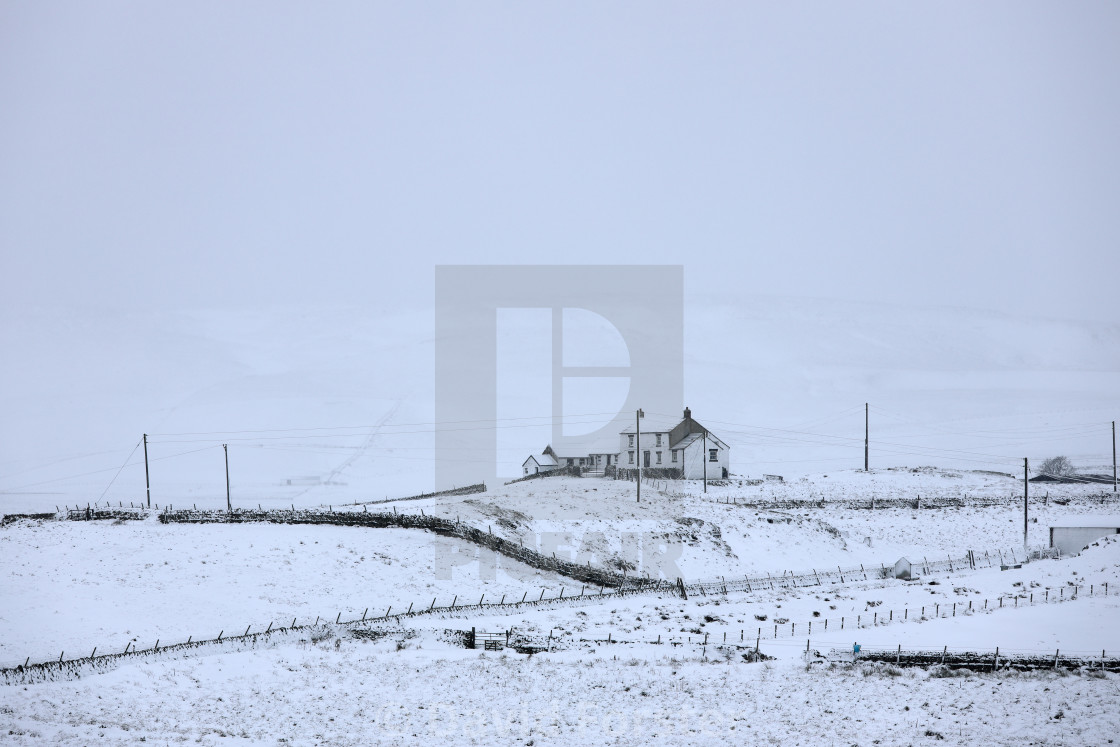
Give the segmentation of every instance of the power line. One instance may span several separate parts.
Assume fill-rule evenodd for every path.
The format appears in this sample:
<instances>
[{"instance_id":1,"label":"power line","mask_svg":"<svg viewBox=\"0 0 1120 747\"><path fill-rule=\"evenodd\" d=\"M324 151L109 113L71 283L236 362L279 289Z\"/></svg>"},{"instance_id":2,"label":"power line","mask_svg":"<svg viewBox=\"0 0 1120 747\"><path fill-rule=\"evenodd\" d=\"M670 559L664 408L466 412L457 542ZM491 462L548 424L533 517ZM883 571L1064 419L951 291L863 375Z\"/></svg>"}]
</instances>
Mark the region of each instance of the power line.
<instances>
[{"instance_id":1,"label":"power line","mask_svg":"<svg viewBox=\"0 0 1120 747\"><path fill-rule=\"evenodd\" d=\"M367 431L372 429L390 427L437 427L445 425L457 425L479 423L500 423L512 421L535 420L547 420L543 425L557 421L568 422L572 418L600 417L605 416L617 416L618 412L600 412L598 413L585 413L566 415L548 415L453 421L430 421L410 423L389 423L377 425L331 426L295 428L200 432L156 433L148 435L161 437L172 436L239 435L257 433L287 433L328 430L346 430ZM359 433L349 435L363 435Z\"/></svg>"},{"instance_id":2,"label":"power line","mask_svg":"<svg viewBox=\"0 0 1120 747\"><path fill-rule=\"evenodd\" d=\"M136 451L139 447L141 442L139 439L123 463L97 500L100 501L106 494L125 467Z\"/></svg>"}]
</instances>

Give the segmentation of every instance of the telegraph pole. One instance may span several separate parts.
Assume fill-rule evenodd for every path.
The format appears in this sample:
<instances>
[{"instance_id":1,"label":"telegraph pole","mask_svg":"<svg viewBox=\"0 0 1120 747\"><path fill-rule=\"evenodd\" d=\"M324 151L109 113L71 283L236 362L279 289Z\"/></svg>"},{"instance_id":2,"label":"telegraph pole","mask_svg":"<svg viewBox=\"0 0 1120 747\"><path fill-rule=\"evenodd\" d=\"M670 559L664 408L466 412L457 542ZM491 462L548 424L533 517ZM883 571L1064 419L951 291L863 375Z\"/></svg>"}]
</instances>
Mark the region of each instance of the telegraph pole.
<instances>
[{"instance_id":1,"label":"telegraph pole","mask_svg":"<svg viewBox=\"0 0 1120 747\"><path fill-rule=\"evenodd\" d=\"M1028 535L1028 500L1029 482L1028 478L1029 466L1028 458L1024 458L1024 501L1023 505L1024 513L1024 551L1026 551L1028 546L1027 533Z\"/></svg>"},{"instance_id":2,"label":"telegraph pole","mask_svg":"<svg viewBox=\"0 0 1120 747\"><path fill-rule=\"evenodd\" d=\"M707 468L706 468L708 457L706 442L706 430L702 436L703 448L702 452L703 466L704 491L705 495L707 491Z\"/></svg>"},{"instance_id":3,"label":"telegraph pole","mask_svg":"<svg viewBox=\"0 0 1120 747\"><path fill-rule=\"evenodd\" d=\"M147 442L147 435L146 432L143 436L145 467L146 488L147 496L147 507L151 509L150 483Z\"/></svg>"},{"instance_id":4,"label":"telegraph pole","mask_svg":"<svg viewBox=\"0 0 1120 747\"><path fill-rule=\"evenodd\" d=\"M223 449L225 456L226 486L227 484L227 511L232 514L232 509L230 495L230 487L228 463L228 445L223 443Z\"/></svg>"},{"instance_id":5,"label":"telegraph pole","mask_svg":"<svg viewBox=\"0 0 1120 747\"><path fill-rule=\"evenodd\" d=\"M640 444L640 419L645 415L640 408L636 412L636 416L635 420L636 426L636 455L638 468L637 475L637 502L640 502L640 498L642 474L642 454Z\"/></svg>"},{"instance_id":6,"label":"telegraph pole","mask_svg":"<svg viewBox=\"0 0 1120 747\"><path fill-rule=\"evenodd\" d=\"M1117 470L1116 447L1116 434L1115 421L1112 421L1112 444L1113 462L1114 484L1114 493L1117 493Z\"/></svg>"},{"instance_id":7,"label":"telegraph pole","mask_svg":"<svg viewBox=\"0 0 1120 747\"><path fill-rule=\"evenodd\" d=\"M865 472L869 472L869 407L868 403L865 403Z\"/></svg>"}]
</instances>

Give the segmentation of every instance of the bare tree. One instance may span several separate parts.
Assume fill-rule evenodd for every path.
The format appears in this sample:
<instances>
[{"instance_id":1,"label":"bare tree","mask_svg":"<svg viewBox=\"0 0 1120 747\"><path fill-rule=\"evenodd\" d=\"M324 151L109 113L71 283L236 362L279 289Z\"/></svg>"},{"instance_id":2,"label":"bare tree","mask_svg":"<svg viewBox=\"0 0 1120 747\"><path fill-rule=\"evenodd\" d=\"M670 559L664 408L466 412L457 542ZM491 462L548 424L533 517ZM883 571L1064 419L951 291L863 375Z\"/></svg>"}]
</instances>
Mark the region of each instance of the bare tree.
<instances>
[{"instance_id":1,"label":"bare tree","mask_svg":"<svg viewBox=\"0 0 1120 747\"><path fill-rule=\"evenodd\" d=\"M1066 456L1056 456L1042 462L1036 469L1040 474L1055 477L1062 477L1071 476L1077 472L1071 461Z\"/></svg>"}]
</instances>

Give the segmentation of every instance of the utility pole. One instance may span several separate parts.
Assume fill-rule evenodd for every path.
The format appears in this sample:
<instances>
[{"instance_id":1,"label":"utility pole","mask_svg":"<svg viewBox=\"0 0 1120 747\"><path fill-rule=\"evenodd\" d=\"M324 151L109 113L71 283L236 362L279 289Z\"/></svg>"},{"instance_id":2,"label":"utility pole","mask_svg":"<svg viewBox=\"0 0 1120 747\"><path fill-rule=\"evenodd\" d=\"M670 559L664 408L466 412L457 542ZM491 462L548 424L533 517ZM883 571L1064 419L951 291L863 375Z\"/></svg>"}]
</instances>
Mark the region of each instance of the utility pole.
<instances>
[{"instance_id":1,"label":"utility pole","mask_svg":"<svg viewBox=\"0 0 1120 747\"><path fill-rule=\"evenodd\" d=\"M1028 458L1024 458L1024 501L1023 505L1024 511L1024 551L1026 551L1028 546L1027 536L1028 532L1028 500L1029 482L1028 478L1029 468L1029 463Z\"/></svg>"},{"instance_id":2,"label":"utility pole","mask_svg":"<svg viewBox=\"0 0 1120 747\"><path fill-rule=\"evenodd\" d=\"M869 472L869 407L868 403L865 403L865 472Z\"/></svg>"},{"instance_id":3,"label":"utility pole","mask_svg":"<svg viewBox=\"0 0 1120 747\"><path fill-rule=\"evenodd\" d=\"M1112 444L1113 462L1114 484L1114 493L1117 493L1117 470L1116 447L1116 432L1115 421L1112 421Z\"/></svg>"},{"instance_id":4,"label":"utility pole","mask_svg":"<svg viewBox=\"0 0 1120 747\"><path fill-rule=\"evenodd\" d=\"M703 491L706 495L707 489L707 468L706 468L708 457L706 442L706 430L702 436L703 448L702 452L703 468L704 489Z\"/></svg>"},{"instance_id":5,"label":"utility pole","mask_svg":"<svg viewBox=\"0 0 1120 747\"><path fill-rule=\"evenodd\" d=\"M642 455L640 443L640 419L645 416L640 408L636 410L636 431L635 435L636 441L636 455L638 468L637 475L637 502L640 502L641 485L642 475Z\"/></svg>"},{"instance_id":6,"label":"utility pole","mask_svg":"<svg viewBox=\"0 0 1120 747\"><path fill-rule=\"evenodd\" d=\"M228 463L228 445L223 443L223 449L225 456L226 486L227 484L227 511L232 514L232 510L230 494L230 487Z\"/></svg>"},{"instance_id":7,"label":"utility pole","mask_svg":"<svg viewBox=\"0 0 1120 747\"><path fill-rule=\"evenodd\" d=\"M147 507L151 509L150 483L147 442L147 435L146 432L143 436L145 467L146 488L147 496Z\"/></svg>"}]
</instances>

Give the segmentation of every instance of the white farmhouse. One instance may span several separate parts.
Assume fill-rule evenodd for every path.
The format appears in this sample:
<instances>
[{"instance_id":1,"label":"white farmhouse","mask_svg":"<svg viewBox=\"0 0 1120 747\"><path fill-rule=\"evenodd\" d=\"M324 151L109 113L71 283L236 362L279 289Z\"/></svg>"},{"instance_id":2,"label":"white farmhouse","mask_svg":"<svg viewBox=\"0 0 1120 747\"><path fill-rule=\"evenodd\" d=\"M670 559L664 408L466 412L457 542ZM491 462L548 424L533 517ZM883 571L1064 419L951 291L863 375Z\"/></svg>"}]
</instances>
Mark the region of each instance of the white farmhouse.
<instances>
[{"instance_id":1,"label":"white farmhouse","mask_svg":"<svg viewBox=\"0 0 1120 747\"><path fill-rule=\"evenodd\" d=\"M635 426L629 426L620 433L619 469L637 469L639 461L643 470L679 471L680 476L686 479L720 479L728 477L729 463L729 446L692 418L690 409L685 407L683 419L677 421L663 418L647 417L640 420L641 428L639 435Z\"/></svg>"},{"instance_id":2,"label":"white farmhouse","mask_svg":"<svg viewBox=\"0 0 1120 747\"><path fill-rule=\"evenodd\" d=\"M641 419L640 450L634 426L628 426L619 433L619 451L615 453L597 451L589 454L557 454L549 444L540 455L532 455L523 462L523 477L563 469L577 469L580 474L591 476L613 475L618 471L625 475L630 470L637 470L639 458L642 468L647 474L673 478L696 479L723 479L729 475L729 446L692 418L690 409L685 408L683 419L648 417Z\"/></svg>"}]
</instances>

